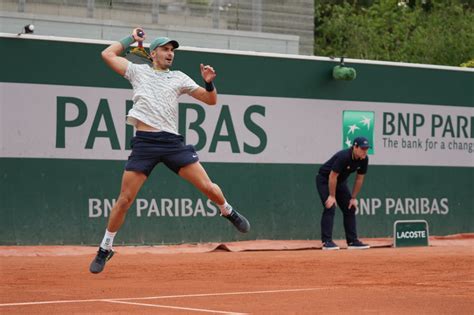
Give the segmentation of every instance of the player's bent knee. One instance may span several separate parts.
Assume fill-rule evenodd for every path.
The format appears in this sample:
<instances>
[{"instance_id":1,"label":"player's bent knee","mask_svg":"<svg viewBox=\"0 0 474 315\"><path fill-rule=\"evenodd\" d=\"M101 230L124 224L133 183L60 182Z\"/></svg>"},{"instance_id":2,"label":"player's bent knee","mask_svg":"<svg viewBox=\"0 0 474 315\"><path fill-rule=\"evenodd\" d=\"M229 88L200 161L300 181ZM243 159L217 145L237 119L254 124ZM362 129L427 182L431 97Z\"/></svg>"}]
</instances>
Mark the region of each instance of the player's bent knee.
<instances>
[{"instance_id":1,"label":"player's bent knee","mask_svg":"<svg viewBox=\"0 0 474 315\"><path fill-rule=\"evenodd\" d=\"M218 193L218 191L219 189L217 185L210 181L207 181L203 186L203 193L210 197L215 197Z\"/></svg>"},{"instance_id":2,"label":"player's bent knee","mask_svg":"<svg viewBox=\"0 0 474 315\"><path fill-rule=\"evenodd\" d=\"M131 196L125 194L121 194L118 199L117 203L120 210L125 211L129 209L133 202L134 197L133 199Z\"/></svg>"},{"instance_id":3,"label":"player's bent knee","mask_svg":"<svg viewBox=\"0 0 474 315\"><path fill-rule=\"evenodd\" d=\"M203 183L202 186L201 186L204 193L208 194L212 193L214 189L213 184L211 181L207 181Z\"/></svg>"}]
</instances>

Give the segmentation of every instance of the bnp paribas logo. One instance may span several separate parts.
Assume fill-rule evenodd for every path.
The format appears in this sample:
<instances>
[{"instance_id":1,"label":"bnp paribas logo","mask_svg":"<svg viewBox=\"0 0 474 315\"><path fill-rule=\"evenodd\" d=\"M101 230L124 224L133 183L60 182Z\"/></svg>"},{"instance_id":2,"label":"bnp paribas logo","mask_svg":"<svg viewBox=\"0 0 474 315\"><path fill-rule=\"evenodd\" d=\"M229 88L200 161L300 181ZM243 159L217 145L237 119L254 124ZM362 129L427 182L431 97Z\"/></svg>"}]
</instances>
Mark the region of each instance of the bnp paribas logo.
<instances>
[{"instance_id":1,"label":"bnp paribas logo","mask_svg":"<svg viewBox=\"0 0 474 315\"><path fill-rule=\"evenodd\" d=\"M349 111L347 110L343 112L343 129L342 133L343 137L343 148L348 148L352 146L353 139L360 136L366 137L370 141L371 147L368 152L368 154L374 154L374 120L375 116L374 112L370 111Z\"/></svg>"}]
</instances>

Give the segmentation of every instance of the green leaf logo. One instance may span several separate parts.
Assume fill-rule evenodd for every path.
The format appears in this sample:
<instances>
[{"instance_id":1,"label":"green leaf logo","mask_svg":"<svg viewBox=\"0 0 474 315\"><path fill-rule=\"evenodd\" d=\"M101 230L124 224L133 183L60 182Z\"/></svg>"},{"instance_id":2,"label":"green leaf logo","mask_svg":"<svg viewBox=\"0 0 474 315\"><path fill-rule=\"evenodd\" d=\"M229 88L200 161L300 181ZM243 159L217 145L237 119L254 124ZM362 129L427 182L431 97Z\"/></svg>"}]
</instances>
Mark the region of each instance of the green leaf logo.
<instances>
[{"instance_id":1,"label":"green leaf logo","mask_svg":"<svg viewBox=\"0 0 474 315\"><path fill-rule=\"evenodd\" d=\"M374 112L370 111L343 111L343 119L342 138L343 148L346 149L352 146L353 139L359 136L365 137L369 140L371 147L368 152L368 154L374 154L374 130L375 116Z\"/></svg>"}]
</instances>

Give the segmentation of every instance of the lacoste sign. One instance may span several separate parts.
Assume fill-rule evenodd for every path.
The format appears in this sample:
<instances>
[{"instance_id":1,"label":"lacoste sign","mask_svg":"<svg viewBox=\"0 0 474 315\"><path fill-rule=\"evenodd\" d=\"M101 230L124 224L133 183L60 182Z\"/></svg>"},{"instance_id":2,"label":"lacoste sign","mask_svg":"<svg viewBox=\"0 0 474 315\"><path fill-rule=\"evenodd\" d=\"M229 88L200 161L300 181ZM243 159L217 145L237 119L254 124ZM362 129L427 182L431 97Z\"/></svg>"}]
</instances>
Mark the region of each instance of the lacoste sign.
<instances>
[{"instance_id":1,"label":"lacoste sign","mask_svg":"<svg viewBox=\"0 0 474 315\"><path fill-rule=\"evenodd\" d=\"M397 220L394 224L394 247L422 246L429 246L429 238L428 223L424 220Z\"/></svg>"}]
</instances>

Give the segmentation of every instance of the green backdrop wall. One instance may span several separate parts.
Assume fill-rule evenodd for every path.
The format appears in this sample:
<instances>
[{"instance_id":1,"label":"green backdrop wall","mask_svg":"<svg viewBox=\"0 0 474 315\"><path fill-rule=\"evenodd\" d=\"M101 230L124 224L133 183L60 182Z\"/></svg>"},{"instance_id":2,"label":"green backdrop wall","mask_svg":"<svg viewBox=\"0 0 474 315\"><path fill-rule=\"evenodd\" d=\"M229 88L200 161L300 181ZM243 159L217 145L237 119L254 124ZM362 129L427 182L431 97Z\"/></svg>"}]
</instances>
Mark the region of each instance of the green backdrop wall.
<instances>
[{"instance_id":1,"label":"green backdrop wall","mask_svg":"<svg viewBox=\"0 0 474 315\"><path fill-rule=\"evenodd\" d=\"M375 113L374 152L364 186L359 196L358 229L360 237L391 237L394 220L423 219L428 221L431 234L444 235L474 231L473 164L474 112L473 71L450 68L376 63L354 60L345 63L357 69L358 77L353 81L337 81L331 78L332 68L338 63L326 58L229 53L178 49L174 67L186 73L200 84L199 63L212 64L217 71L216 85L220 96L217 106L200 110L201 104L186 96L180 105L180 127L188 142L196 145L201 141L199 153L203 164L213 180L221 186L229 201L248 217L252 225L251 233L241 235L219 216L217 208L189 184L161 165L152 173L129 212L126 222L117 237L117 244L150 244L258 239L319 239L322 206L316 192L314 178L320 165L345 144L340 142L345 136L341 113L349 110ZM23 39L5 35L0 38L1 86L0 123L0 244L97 244L103 235L110 206L118 195L123 167L128 155L127 144L133 132L124 122L125 111L131 106L130 84L107 68L99 57L106 43L40 39ZM344 238L341 213L337 211L334 238ZM196 128L198 115L206 120ZM437 142L437 147L428 147L430 141ZM79 120L81 109L85 119Z\"/></svg>"}]
</instances>

